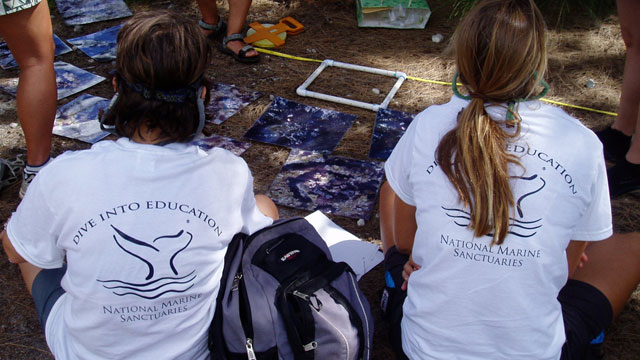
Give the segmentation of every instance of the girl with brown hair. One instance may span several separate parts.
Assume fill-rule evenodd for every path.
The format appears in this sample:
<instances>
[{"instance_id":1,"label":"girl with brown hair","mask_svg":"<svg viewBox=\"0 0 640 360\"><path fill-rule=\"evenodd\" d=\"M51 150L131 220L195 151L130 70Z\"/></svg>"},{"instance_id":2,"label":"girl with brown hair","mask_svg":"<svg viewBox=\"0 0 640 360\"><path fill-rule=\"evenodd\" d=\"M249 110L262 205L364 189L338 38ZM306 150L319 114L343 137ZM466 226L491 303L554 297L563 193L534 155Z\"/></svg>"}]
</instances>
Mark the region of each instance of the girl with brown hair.
<instances>
[{"instance_id":1,"label":"girl with brown hair","mask_svg":"<svg viewBox=\"0 0 640 360\"><path fill-rule=\"evenodd\" d=\"M399 355L415 359L584 359L591 341L601 333L622 307L640 280L640 264L635 260L640 253L640 240L637 235L612 235L612 220L602 148L595 134L562 110L537 101L548 89L543 79L546 67L546 33L543 19L533 0L480 0L461 21L454 35L457 71L453 81L454 97L446 104L428 107L412 122L385 165L387 181L381 192L380 215L387 285L383 302L386 318L392 322L391 341Z\"/></svg>"},{"instance_id":2,"label":"girl with brown hair","mask_svg":"<svg viewBox=\"0 0 640 360\"><path fill-rule=\"evenodd\" d=\"M178 14L167 12L136 13L119 31L114 84L116 94L102 120L107 128L122 136L116 141L102 141L87 150L66 153L56 158L36 177L24 199L0 236L9 260L19 265L28 290L32 295L51 351L57 359L208 359L207 335L213 314L226 250L234 234L240 232L251 233L268 225L278 216L277 208L267 197L254 195L252 174L242 159L219 147L206 152L187 142L202 129L204 121L203 102L207 89L205 70L209 63L209 49L206 39L194 22Z\"/></svg>"}]
</instances>

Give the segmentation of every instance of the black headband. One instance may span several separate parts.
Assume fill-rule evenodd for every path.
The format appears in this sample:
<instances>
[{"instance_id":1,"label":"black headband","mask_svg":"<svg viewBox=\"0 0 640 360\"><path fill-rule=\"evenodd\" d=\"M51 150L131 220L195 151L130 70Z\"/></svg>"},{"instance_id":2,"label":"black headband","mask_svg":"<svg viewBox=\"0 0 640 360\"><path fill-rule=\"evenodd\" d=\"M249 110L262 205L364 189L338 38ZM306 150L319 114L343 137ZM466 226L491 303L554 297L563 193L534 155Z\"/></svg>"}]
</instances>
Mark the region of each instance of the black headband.
<instances>
[{"instance_id":1,"label":"black headband","mask_svg":"<svg viewBox=\"0 0 640 360\"><path fill-rule=\"evenodd\" d=\"M148 100L154 100L171 103L183 103L195 99L198 95L198 91L202 84L202 75L194 82L182 88L166 90L151 89L140 83L132 84L128 82L119 76L120 80L132 90L137 93L138 93Z\"/></svg>"}]
</instances>

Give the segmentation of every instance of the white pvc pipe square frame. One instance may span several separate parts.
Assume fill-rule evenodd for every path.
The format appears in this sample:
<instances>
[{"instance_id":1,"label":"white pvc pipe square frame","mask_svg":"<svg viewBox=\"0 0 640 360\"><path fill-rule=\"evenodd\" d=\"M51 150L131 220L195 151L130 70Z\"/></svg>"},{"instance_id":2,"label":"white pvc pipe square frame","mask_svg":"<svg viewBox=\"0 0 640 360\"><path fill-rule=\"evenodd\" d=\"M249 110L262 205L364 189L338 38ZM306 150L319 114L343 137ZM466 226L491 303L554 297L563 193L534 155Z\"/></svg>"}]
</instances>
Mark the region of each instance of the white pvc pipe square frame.
<instances>
[{"instance_id":1,"label":"white pvc pipe square frame","mask_svg":"<svg viewBox=\"0 0 640 360\"><path fill-rule=\"evenodd\" d=\"M386 109L391 100L407 77L405 73L401 72L387 70L345 63L327 59L323 61L319 67L310 75L304 83L297 88L296 93L301 96L306 97L310 97L371 110L377 112L381 107ZM379 104L368 103L360 101L307 90L310 85L320 74L324 69L331 66L381 75L394 77L398 79L383 101Z\"/></svg>"}]
</instances>

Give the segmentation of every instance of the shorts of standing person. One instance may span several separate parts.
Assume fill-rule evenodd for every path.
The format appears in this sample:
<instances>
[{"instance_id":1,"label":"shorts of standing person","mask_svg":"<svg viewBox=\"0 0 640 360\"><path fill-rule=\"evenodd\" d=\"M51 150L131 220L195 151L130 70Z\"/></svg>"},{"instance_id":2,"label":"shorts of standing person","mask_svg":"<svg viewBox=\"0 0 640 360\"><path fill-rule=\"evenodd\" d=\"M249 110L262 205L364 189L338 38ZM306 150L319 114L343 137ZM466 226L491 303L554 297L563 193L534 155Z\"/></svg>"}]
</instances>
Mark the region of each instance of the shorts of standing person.
<instances>
[{"instance_id":1,"label":"shorts of standing person","mask_svg":"<svg viewBox=\"0 0 640 360\"><path fill-rule=\"evenodd\" d=\"M562 349L561 360L590 360L602 358L601 345L604 339L604 331L612 320L613 314L611 305L603 293L593 286L587 283L570 279L560 292L557 298L561 304L566 337L566 341ZM388 322L389 328L389 342L398 359L408 359L402 350L401 322L403 314L403 303L408 293L400 288L404 281L402 274L404 265L409 259L409 255L399 253L395 246L387 250L384 261L385 273L385 286L381 301L381 306L384 320Z\"/></svg>"},{"instance_id":2,"label":"shorts of standing person","mask_svg":"<svg viewBox=\"0 0 640 360\"><path fill-rule=\"evenodd\" d=\"M30 8L39 4L42 0L0 0L0 16L5 15L11 14L23 10Z\"/></svg>"},{"instance_id":3,"label":"shorts of standing person","mask_svg":"<svg viewBox=\"0 0 640 360\"><path fill-rule=\"evenodd\" d=\"M54 269L44 269L37 274L32 285L32 295L35 304L38 317L42 326L43 332L45 331L47 319L52 308L61 295L65 293L61 286L61 282L62 278L66 272L66 264L63 267Z\"/></svg>"}]
</instances>

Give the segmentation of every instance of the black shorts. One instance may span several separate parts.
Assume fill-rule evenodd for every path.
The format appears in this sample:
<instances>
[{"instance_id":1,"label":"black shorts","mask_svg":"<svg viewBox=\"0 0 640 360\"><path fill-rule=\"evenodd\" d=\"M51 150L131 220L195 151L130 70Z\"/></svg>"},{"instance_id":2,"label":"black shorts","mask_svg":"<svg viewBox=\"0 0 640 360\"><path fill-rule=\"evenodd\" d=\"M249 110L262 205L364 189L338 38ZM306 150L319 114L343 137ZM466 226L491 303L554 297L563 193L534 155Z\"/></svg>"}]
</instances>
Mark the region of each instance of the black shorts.
<instances>
[{"instance_id":1,"label":"black shorts","mask_svg":"<svg viewBox=\"0 0 640 360\"><path fill-rule=\"evenodd\" d=\"M604 339L604 331L612 320L612 308L607 298L598 289L587 283L570 279L560 292L557 298L561 304L566 337L566 341L562 349L561 360L593 359L598 358L597 354ZM409 260L409 256L399 253L396 248L392 246L385 255L385 287L381 302L381 307L385 321L389 322L389 341L398 359L407 359L402 349L401 332L401 322L403 314L402 306L406 297L406 291L402 291L399 287L403 284L402 272L404 264Z\"/></svg>"},{"instance_id":2,"label":"black shorts","mask_svg":"<svg viewBox=\"0 0 640 360\"><path fill-rule=\"evenodd\" d=\"M612 321L613 315L611 304L602 292L590 284L581 281L569 279L567 283L561 290L557 298L561 304L566 336L566 341L563 347L561 360L594 359L599 358L600 346L604 340L604 331Z\"/></svg>"}]
</instances>

